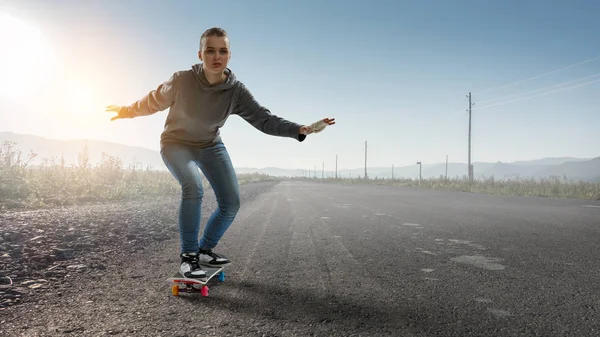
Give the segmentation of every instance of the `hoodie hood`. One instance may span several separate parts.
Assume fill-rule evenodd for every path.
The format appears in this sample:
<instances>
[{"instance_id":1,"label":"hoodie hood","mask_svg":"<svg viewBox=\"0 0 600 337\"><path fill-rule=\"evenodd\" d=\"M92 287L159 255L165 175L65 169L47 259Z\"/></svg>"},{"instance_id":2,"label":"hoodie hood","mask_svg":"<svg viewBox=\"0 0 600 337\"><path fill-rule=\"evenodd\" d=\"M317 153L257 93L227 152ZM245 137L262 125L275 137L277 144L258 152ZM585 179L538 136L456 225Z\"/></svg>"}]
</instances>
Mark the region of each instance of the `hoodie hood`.
<instances>
[{"instance_id":1,"label":"hoodie hood","mask_svg":"<svg viewBox=\"0 0 600 337\"><path fill-rule=\"evenodd\" d=\"M192 65L192 70L196 78L200 84L203 89L208 90L224 90L231 89L237 81L234 73L228 68L225 69L225 73L227 77L224 82L216 85L211 85L206 78L202 64L202 63Z\"/></svg>"}]
</instances>

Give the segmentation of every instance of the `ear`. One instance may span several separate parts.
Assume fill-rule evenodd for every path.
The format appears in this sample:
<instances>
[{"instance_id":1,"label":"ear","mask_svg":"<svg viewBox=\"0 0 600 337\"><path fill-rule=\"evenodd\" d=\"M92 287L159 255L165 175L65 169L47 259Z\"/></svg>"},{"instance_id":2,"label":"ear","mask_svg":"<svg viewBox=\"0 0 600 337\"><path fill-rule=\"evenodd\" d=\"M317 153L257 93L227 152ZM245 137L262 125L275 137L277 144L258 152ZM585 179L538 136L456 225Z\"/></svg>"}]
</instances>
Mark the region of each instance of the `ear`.
<instances>
[{"instance_id":1,"label":"ear","mask_svg":"<svg viewBox=\"0 0 600 337\"><path fill-rule=\"evenodd\" d=\"M200 51L198 51L198 58L202 61L203 60L202 57L202 52Z\"/></svg>"}]
</instances>

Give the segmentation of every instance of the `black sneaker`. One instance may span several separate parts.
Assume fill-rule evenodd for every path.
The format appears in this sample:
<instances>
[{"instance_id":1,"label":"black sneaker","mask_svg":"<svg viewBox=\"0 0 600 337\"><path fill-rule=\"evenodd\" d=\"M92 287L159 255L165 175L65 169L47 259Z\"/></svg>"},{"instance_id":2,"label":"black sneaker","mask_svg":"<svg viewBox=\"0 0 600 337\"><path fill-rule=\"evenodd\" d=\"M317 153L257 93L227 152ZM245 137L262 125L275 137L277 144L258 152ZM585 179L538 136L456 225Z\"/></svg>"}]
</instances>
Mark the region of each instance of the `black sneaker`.
<instances>
[{"instance_id":1,"label":"black sneaker","mask_svg":"<svg viewBox=\"0 0 600 337\"><path fill-rule=\"evenodd\" d=\"M204 266L215 267L221 267L229 265L231 263L230 260L223 256L215 253L211 250L207 250L199 249L198 256L199 264Z\"/></svg>"},{"instance_id":2,"label":"black sneaker","mask_svg":"<svg viewBox=\"0 0 600 337\"><path fill-rule=\"evenodd\" d=\"M200 267L197 253L182 253L180 255L181 259L181 263L179 269L179 273L183 276L187 278L199 279L203 281L206 280L206 274L204 270Z\"/></svg>"}]
</instances>

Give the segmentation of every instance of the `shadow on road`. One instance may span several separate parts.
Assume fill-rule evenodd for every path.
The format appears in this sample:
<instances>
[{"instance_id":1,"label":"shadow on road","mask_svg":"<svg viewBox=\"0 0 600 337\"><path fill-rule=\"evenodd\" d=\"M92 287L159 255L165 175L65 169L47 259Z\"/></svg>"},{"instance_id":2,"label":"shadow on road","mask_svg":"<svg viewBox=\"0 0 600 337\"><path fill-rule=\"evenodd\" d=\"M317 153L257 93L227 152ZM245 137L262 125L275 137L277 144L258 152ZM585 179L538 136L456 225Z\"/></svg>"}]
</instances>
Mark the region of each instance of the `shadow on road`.
<instances>
[{"instance_id":1,"label":"shadow on road","mask_svg":"<svg viewBox=\"0 0 600 337\"><path fill-rule=\"evenodd\" d=\"M241 282L230 280L222 284L214 283L208 283L211 290L209 297L186 294L182 297L202 307L203 314L208 309L226 309L236 318L244 318L252 320L267 320L272 323L283 322L290 322L308 327L318 324L321 330L325 324L335 331L345 330L377 332L379 334L393 334L406 329L414 330L414 313L408 308L400 303L390 306L370 298L369 294L358 294L352 291L342 294L330 294L323 296L323 292L312 292L307 290L249 281Z\"/></svg>"}]
</instances>

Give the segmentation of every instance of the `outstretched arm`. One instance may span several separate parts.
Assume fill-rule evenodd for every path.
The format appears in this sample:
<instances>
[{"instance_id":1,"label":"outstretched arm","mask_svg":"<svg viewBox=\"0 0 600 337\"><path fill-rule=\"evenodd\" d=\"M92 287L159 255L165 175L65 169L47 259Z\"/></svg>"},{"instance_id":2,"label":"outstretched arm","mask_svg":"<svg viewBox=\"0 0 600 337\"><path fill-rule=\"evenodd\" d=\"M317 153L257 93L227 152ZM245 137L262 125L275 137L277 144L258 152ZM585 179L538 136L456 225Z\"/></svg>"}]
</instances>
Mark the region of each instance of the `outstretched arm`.
<instances>
[{"instance_id":1,"label":"outstretched arm","mask_svg":"<svg viewBox=\"0 0 600 337\"><path fill-rule=\"evenodd\" d=\"M106 111L116 112L119 114L112 118L111 121L122 118L134 118L134 117L150 115L166 109L172 105L175 97L174 89L176 78L176 74L173 74L170 79L159 85L156 89L151 91L141 99L129 106L121 106L111 105L106 107Z\"/></svg>"},{"instance_id":2,"label":"outstretched arm","mask_svg":"<svg viewBox=\"0 0 600 337\"><path fill-rule=\"evenodd\" d=\"M290 137L302 141L306 138L306 133L301 132L302 125L287 120L273 114L266 108L259 104L247 88L241 83L235 104L232 113L238 115L263 133L275 136L286 137Z\"/></svg>"}]
</instances>

